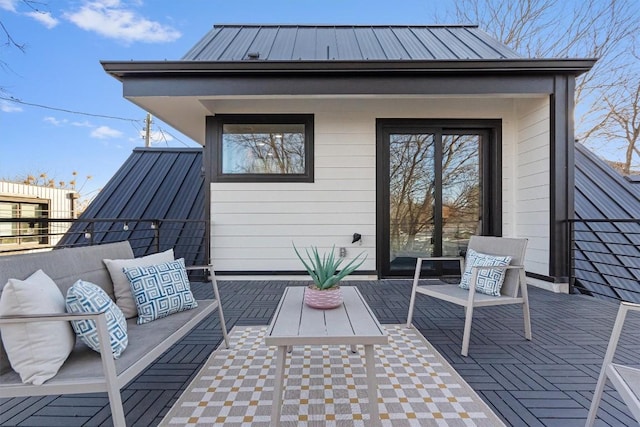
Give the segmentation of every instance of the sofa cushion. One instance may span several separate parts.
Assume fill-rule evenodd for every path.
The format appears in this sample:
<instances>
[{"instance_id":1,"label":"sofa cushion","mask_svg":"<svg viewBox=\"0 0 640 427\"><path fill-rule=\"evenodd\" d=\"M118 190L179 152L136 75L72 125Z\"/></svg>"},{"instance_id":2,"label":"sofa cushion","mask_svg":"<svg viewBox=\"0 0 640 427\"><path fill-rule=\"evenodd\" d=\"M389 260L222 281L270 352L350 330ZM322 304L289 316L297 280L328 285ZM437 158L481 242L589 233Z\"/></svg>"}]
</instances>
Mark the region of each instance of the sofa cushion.
<instances>
[{"instance_id":1,"label":"sofa cushion","mask_svg":"<svg viewBox=\"0 0 640 427\"><path fill-rule=\"evenodd\" d=\"M101 288L89 282L79 280L67 291L66 302L67 313L83 313L100 312L105 311L106 315L107 327L109 334L111 348L113 356L117 359L126 348L128 344L127 327L127 322L122 312L118 307ZM95 351L100 352L97 324L96 320L86 319L72 321L71 324L77 336L88 346Z\"/></svg>"},{"instance_id":2,"label":"sofa cushion","mask_svg":"<svg viewBox=\"0 0 640 427\"><path fill-rule=\"evenodd\" d=\"M465 263L465 270L461 279L460 287L464 289L469 289L472 272L472 267L499 266L507 266L511 262L512 256L498 256L480 253L468 248ZM478 271L477 280L475 287L476 291L485 294L495 296L500 296L500 291L505 278L505 269L482 269Z\"/></svg>"},{"instance_id":3,"label":"sofa cushion","mask_svg":"<svg viewBox=\"0 0 640 427\"><path fill-rule=\"evenodd\" d=\"M68 321L47 321L3 325L1 331L2 341L12 368L18 373L24 383L39 385L56 375L74 347L75 341L75 336ZM0 296L0 316L16 315L59 314L65 314L65 305L64 298L56 283L40 269L24 280L9 279Z\"/></svg>"},{"instance_id":4,"label":"sofa cushion","mask_svg":"<svg viewBox=\"0 0 640 427\"><path fill-rule=\"evenodd\" d=\"M124 272L131 284L131 288L137 308L138 314L137 324L143 324L182 311L197 307L197 303L191 291L183 257L177 260L150 266L125 268Z\"/></svg>"},{"instance_id":5,"label":"sofa cushion","mask_svg":"<svg viewBox=\"0 0 640 427\"><path fill-rule=\"evenodd\" d=\"M127 319L138 316L137 308L132 295L129 280L124 274L123 269L157 264L174 260L174 253L172 248L166 251L142 257L131 259L104 259L103 261L107 268L111 277L113 284L116 304L120 308Z\"/></svg>"}]
</instances>

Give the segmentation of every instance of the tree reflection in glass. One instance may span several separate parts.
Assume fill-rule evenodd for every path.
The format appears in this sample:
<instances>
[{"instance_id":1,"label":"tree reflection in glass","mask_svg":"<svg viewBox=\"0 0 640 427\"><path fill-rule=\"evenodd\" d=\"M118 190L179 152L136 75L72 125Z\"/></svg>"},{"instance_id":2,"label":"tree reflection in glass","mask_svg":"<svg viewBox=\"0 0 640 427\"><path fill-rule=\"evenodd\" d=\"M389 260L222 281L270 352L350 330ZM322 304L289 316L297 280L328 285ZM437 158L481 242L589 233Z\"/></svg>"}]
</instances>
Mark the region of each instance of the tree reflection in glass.
<instances>
[{"instance_id":1,"label":"tree reflection in glass","mask_svg":"<svg viewBox=\"0 0 640 427\"><path fill-rule=\"evenodd\" d=\"M223 149L222 164L223 173L234 174L301 174L305 172L305 126L301 124L248 124L236 125L229 124L223 126L222 151Z\"/></svg>"}]
</instances>

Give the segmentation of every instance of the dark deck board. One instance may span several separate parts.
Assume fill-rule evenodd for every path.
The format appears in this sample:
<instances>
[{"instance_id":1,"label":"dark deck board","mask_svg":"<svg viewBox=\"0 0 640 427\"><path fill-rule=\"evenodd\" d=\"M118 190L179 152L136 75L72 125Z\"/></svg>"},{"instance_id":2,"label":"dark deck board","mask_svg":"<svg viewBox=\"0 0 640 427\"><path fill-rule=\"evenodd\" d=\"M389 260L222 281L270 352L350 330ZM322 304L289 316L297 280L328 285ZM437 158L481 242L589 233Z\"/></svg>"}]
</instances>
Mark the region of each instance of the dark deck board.
<instances>
[{"instance_id":1,"label":"dark deck board","mask_svg":"<svg viewBox=\"0 0 640 427\"><path fill-rule=\"evenodd\" d=\"M613 303L580 295L563 295L530 288L533 341L524 340L522 314L518 306L504 306L495 311L490 308L475 309L469 357L462 357L460 353L464 315L461 307L419 295L413 323L422 333L509 426L571 426L584 424L617 310ZM168 351L122 391L127 424L134 426L156 425L173 405L213 350L221 341L218 317L214 314ZM0 425L49 426L111 426L111 418L106 393L7 399L0 399ZM297 282L272 281L228 282L219 281L227 327L268 324L285 287ZM379 281L355 281L348 284L357 285L382 323L405 323L411 283L407 280L383 280ZM606 387L597 425L606 426L637 426L618 394ZM622 337L616 361L639 364L637 356L640 352L640 316L631 315Z\"/></svg>"}]
</instances>

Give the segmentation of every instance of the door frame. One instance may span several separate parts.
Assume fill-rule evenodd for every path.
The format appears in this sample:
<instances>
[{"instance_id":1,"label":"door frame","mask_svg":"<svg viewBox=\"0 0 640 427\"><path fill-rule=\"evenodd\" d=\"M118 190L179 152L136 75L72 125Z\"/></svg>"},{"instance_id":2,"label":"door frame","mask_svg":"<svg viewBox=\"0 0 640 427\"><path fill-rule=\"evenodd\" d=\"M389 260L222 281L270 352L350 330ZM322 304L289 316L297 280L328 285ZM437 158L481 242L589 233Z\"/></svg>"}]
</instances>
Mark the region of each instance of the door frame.
<instances>
[{"instance_id":1,"label":"door frame","mask_svg":"<svg viewBox=\"0 0 640 427\"><path fill-rule=\"evenodd\" d=\"M471 131L476 130L488 133L489 141L484 142L481 164L482 172L482 235L502 236L502 119L399 119L377 118L376 123L376 264L379 278L407 277L390 274L389 263L389 224L390 220L389 205L389 155L388 138L391 133L406 132L434 133L434 129L446 132L458 130L465 131ZM436 171L441 171L441 166L436 166ZM436 179L441 179L441 176L436 175Z\"/></svg>"}]
</instances>

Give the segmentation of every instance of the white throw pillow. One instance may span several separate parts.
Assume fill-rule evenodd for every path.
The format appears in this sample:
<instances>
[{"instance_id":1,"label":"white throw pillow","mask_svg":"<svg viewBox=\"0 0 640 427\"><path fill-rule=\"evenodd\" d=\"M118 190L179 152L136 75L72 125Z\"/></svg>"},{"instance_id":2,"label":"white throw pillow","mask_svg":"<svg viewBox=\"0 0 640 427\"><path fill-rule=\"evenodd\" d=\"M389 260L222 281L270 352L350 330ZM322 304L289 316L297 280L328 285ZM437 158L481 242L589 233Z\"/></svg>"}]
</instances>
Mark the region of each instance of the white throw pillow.
<instances>
[{"instance_id":1,"label":"white throw pillow","mask_svg":"<svg viewBox=\"0 0 640 427\"><path fill-rule=\"evenodd\" d=\"M1 331L2 341L12 367L20 376L23 383L41 385L47 380L55 376L73 349L75 342L75 335L68 321L50 321L16 324L9 324L2 326ZM54 281L45 274L41 269L24 280L10 279L4 288L0 297L0 315L6 316L11 315L65 314L65 302L64 297Z\"/></svg>"},{"instance_id":2,"label":"white throw pillow","mask_svg":"<svg viewBox=\"0 0 640 427\"><path fill-rule=\"evenodd\" d=\"M67 312L72 313L105 312L112 353L115 359L119 358L128 345L127 322L121 310L100 287L92 283L79 280L67 291L66 302ZM88 319L70 321L73 329L78 337L94 351L100 352L98 329L96 320Z\"/></svg>"},{"instance_id":3,"label":"white throw pillow","mask_svg":"<svg viewBox=\"0 0 640 427\"><path fill-rule=\"evenodd\" d=\"M123 272L124 268L142 267L172 261L174 260L174 253L172 248L166 251L142 257L130 259L118 259L114 260L108 259L103 260L110 274L113 284L116 304L121 310L127 319L138 316L137 308L132 295L129 281Z\"/></svg>"}]
</instances>

